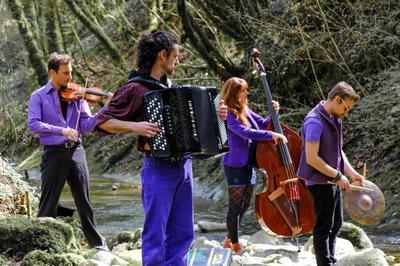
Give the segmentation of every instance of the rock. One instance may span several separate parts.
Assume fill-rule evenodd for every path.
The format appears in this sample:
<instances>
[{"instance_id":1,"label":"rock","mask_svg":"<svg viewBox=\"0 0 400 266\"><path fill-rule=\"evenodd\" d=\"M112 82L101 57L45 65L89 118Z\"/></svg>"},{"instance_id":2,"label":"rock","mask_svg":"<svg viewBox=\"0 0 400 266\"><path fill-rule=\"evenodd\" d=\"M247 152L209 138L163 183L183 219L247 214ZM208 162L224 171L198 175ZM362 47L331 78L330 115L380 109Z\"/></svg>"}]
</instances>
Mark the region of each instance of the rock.
<instances>
[{"instance_id":1,"label":"rock","mask_svg":"<svg viewBox=\"0 0 400 266\"><path fill-rule=\"evenodd\" d=\"M202 236L194 240L191 247L192 249L197 248L214 248L222 246L217 241L213 240L211 241L206 238L207 237Z\"/></svg>"},{"instance_id":2,"label":"rock","mask_svg":"<svg viewBox=\"0 0 400 266\"><path fill-rule=\"evenodd\" d=\"M339 237L349 240L353 245L356 249L360 250L362 249L373 248L373 245L371 241L363 229L351 223L345 222L344 222L339 233Z\"/></svg>"},{"instance_id":3,"label":"rock","mask_svg":"<svg viewBox=\"0 0 400 266\"><path fill-rule=\"evenodd\" d=\"M142 235L143 229L139 228L134 232L130 231L124 231L120 233L117 237L117 240L119 244L124 243L129 243L129 248L127 249L140 249L142 244Z\"/></svg>"},{"instance_id":4,"label":"rock","mask_svg":"<svg viewBox=\"0 0 400 266\"><path fill-rule=\"evenodd\" d=\"M206 221L199 221L197 224L201 232L205 232L220 231L226 231L226 225L225 223L221 223Z\"/></svg>"},{"instance_id":5,"label":"rock","mask_svg":"<svg viewBox=\"0 0 400 266\"><path fill-rule=\"evenodd\" d=\"M46 265L69 266L74 265L78 265L86 259L80 255L67 253L63 254L53 254L40 250L35 250L28 253L23 259L20 265L23 266L31 266Z\"/></svg>"},{"instance_id":6,"label":"rock","mask_svg":"<svg viewBox=\"0 0 400 266\"><path fill-rule=\"evenodd\" d=\"M395 264L396 260L396 257L389 255L385 257L386 261L391 265Z\"/></svg>"},{"instance_id":7,"label":"rock","mask_svg":"<svg viewBox=\"0 0 400 266\"><path fill-rule=\"evenodd\" d=\"M268 234L263 230L260 230L249 238L247 242L247 245L258 244L263 244L280 245L284 244L284 241L282 239L272 235Z\"/></svg>"},{"instance_id":8,"label":"rock","mask_svg":"<svg viewBox=\"0 0 400 266\"><path fill-rule=\"evenodd\" d=\"M264 257L264 258L269 256L278 254L289 258L293 261L297 261L298 259L298 249L297 247L293 245L289 245L259 244L254 244L246 247L246 251L248 251L249 255L253 257Z\"/></svg>"},{"instance_id":9,"label":"rock","mask_svg":"<svg viewBox=\"0 0 400 266\"><path fill-rule=\"evenodd\" d=\"M108 266L110 265L103 262L97 260L91 259L88 260L79 264L79 266Z\"/></svg>"},{"instance_id":10,"label":"rock","mask_svg":"<svg viewBox=\"0 0 400 266\"><path fill-rule=\"evenodd\" d=\"M20 216L0 220L0 253L6 254L10 256L16 256L21 258L31 251L36 250L43 250L52 253L63 253L69 250L73 250L78 248L73 229L70 225L58 221L52 218L32 218L30 219Z\"/></svg>"},{"instance_id":11,"label":"rock","mask_svg":"<svg viewBox=\"0 0 400 266\"><path fill-rule=\"evenodd\" d=\"M119 244L114 247L113 246L112 253L118 254L116 253L119 253L124 252L130 250L130 246L129 243L123 243Z\"/></svg>"},{"instance_id":12,"label":"rock","mask_svg":"<svg viewBox=\"0 0 400 266\"><path fill-rule=\"evenodd\" d=\"M129 265L136 266L141 266L142 264L142 258L141 249L135 249L137 250L122 251L124 252L116 253L116 255L117 255L129 263Z\"/></svg>"},{"instance_id":13,"label":"rock","mask_svg":"<svg viewBox=\"0 0 400 266\"><path fill-rule=\"evenodd\" d=\"M104 251L99 251L90 258L91 259L100 261L105 263L108 265L128 265L129 263L123 259L114 254L110 252Z\"/></svg>"},{"instance_id":14,"label":"rock","mask_svg":"<svg viewBox=\"0 0 400 266\"><path fill-rule=\"evenodd\" d=\"M363 266L367 265L380 266L387 266L388 264L385 258L385 254L379 249L373 248L375 249L369 249L363 250L354 254L350 254L338 259L337 264L337 266L346 266L350 265L355 266Z\"/></svg>"},{"instance_id":15,"label":"rock","mask_svg":"<svg viewBox=\"0 0 400 266\"><path fill-rule=\"evenodd\" d=\"M257 266L268 265L272 263L280 264L280 259L282 259L282 255L276 254L275 254L265 258L261 257L240 256L234 256L232 261L231 266L245 266L243 265L250 266ZM291 263L287 264L282 264L285 265L290 265Z\"/></svg>"},{"instance_id":16,"label":"rock","mask_svg":"<svg viewBox=\"0 0 400 266\"><path fill-rule=\"evenodd\" d=\"M119 244L123 243L127 243L134 239L135 232L129 231L122 231L124 232L120 232L117 237L117 240Z\"/></svg>"},{"instance_id":17,"label":"rock","mask_svg":"<svg viewBox=\"0 0 400 266\"><path fill-rule=\"evenodd\" d=\"M335 252L335 253L336 258L342 257L355 252L355 250L352 244L349 240L338 237L336 241ZM303 248L304 251L308 251L313 253L314 255L313 241L313 237L310 237L306 243Z\"/></svg>"}]
</instances>

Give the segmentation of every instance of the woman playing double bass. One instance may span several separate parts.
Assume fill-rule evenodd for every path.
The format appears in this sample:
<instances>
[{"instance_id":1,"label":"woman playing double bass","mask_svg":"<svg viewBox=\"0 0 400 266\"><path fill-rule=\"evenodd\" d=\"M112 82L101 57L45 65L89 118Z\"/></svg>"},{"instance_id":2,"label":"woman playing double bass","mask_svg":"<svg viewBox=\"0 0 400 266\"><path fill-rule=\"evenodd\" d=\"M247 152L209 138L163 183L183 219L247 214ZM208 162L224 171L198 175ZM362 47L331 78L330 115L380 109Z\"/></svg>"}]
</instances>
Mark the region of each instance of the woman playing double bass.
<instances>
[{"instance_id":1,"label":"woman playing double bass","mask_svg":"<svg viewBox=\"0 0 400 266\"><path fill-rule=\"evenodd\" d=\"M254 112L248 107L248 85L246 81L240 78L232 77L226 81L222 88L222 99L228 107L228 115L227 119L228 127L228 142L231 150L226 154L223 161L224 165L224 170L228 184L229 196L229 207L227 217L227 234L223 246L231 249L237 253L243 249L238 242L238 233L240 221L249 206L252 195L255 182L255 170L256 162L255 157L257 140L272 140L276 143L280 140L285 143L288 141L284 135L272 131L264 130L270 122L270 118L265 119ZM274 101L273 106L275 111L279 112L279 103Z\"/></svg>"}]
</instances>

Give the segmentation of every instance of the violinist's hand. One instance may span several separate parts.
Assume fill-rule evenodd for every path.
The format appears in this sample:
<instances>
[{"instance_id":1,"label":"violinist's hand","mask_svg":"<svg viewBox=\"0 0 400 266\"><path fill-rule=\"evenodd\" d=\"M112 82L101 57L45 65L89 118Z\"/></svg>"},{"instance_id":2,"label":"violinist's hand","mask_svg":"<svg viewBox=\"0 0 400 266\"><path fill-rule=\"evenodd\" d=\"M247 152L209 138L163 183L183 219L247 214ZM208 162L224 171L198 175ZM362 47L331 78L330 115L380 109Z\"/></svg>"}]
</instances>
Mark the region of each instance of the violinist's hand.
<instances>
[{"instance_id":1,"label":"violinist's hand","mask_svg":"<svg viewBox=\"0 0 400 266\"><path fill-rule=\"evenodd\" d=\"M280 140L284 143L286 144L288 142L286 137L282 134L280 134L275 132L271 132L272 134L272 140L276 143L274 144L278 144L279 139Z\"/></svg>"},{"instance_id":2,"label":"violinist's hand","mask_svg":"<svg viewBox=\"0 0 400 266\"><path fill-rule=\"evenodd\" d=\"M273 100L272 103L273 109L278 113L280 109L280 105L279 102Z\"/></svg>"},{"instance_id":3,"label":"violinist's hand","mask_svg":"<svg viewBox=\"0 0 400 266\"><path fill-rule=\"evenodd\" d=\"M77 142L78 140L78 132L75 130L71 128L63 128L62 131L62 135L67 137L70 140L74 142Z\"/></svg>"},{"instance_id":4,"label":"violinist's hand","mask_svg":"<svg viewBox=\"0 0 400 266\"><path fill-rule=\"evenodd\" d=\"M149 137L155 136L157 133L161 131L158 126L157 124L148 122L147 121L143 121L141 122L132 122L131 124L130 131L138 135Z\"/></svg>"},{"instance_id":5,"label":"violinist's hand","mask_svg":"<svg viewBox=\"0 0 400 266\"><path fill-rule=\"evenodd\" d=\"M108 93L108 98L105 104L104 108L107 109L113 97L113 93L109 92Z\"/></svg>"},{"instance_id":6,"label":"violinist's hand","mask_svg":"<svg viewBox=\"0 0 400 266\"><path fill-rule=\"evenodd\" d=\"M341 179L336 182L336 183L341 189L345 190L349 189L350 186L348 178L344 175L342 175Z\"/></svg>"},{"instance_id":7,"label":"violinist's hand","mask_svg":"<svg viewBox=\"0 0 400 266\"><path fill-rule=\"evenodd\" d=\"M216 110L218 114L221 118L221 119L225 120L227 119L228 111L228 107L225 105L223 100L221 100L220 103L221 104Z\"/></svg>"}]
</instances>

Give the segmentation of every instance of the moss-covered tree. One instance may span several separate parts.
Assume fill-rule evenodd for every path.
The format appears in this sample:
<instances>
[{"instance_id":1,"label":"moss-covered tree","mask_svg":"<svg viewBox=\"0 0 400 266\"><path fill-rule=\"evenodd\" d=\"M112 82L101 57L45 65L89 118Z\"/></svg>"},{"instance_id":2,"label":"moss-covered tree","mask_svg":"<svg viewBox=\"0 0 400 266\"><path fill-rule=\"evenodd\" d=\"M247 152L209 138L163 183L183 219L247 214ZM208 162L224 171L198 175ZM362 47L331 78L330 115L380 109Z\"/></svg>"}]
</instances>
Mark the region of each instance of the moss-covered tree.
<instances>
[{"instance_id":1,"label":"moss-covered tree","mask_svg":"<svg viewBox=\"0 0 400 266\"><path fill-rule=\"evenodd\" d=\"M48 80L48 76L46 64L43 58L43 53L40 49L30 27L30 23L27 21L23 7L20 0L7 0L7 4L12 14L12 17L17 21L20 34L24 41L24 44L28 54L29 61L36 73L39 85L43 85L46 84Z\"/></svg>"}]
</instances>

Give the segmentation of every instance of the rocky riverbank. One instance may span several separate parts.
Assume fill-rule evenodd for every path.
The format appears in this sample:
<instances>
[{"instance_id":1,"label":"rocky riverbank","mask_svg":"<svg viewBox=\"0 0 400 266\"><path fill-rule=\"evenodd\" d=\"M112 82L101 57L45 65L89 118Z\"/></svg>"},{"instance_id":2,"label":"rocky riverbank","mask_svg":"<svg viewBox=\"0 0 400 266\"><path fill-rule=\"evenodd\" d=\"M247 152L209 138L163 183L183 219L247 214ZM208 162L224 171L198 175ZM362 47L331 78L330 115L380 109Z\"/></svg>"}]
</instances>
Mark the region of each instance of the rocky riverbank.
<instances>
[{"instance_id":1,"label":"rocky riverbank","mask_svg":"<svg viewBox=\"0 0 400 266\"><path fill-rule=\"evenodd\" d=\"M0 219L0 249L1 255L0 259L3 265L19 265L23 266L54 265L62 266L73 265L87 266L120 265L141 265L141 236L142 230L138 229L134 232L121 232L115 240L110 240L108 244L112 251L108 252L89 248L82 245L82 241L79 226L76 222L74 227L68 223L50 218L29 218L20 215L11 217ZM304 245L297 246L288 241L266 233L262 230L252 235L245 235L240 238L240 242L245 248L241 254L233 254L231 266L248 265L291 265L316 266L311 237ZM379 266L394 265L400 265L400 261L396 261L395 257L385 255L383 251L374 247L371 241L362 229L350 223L345 223L337 243L336 252L338 260L337 265L342 266L352 265L356 266L373 265ZM199 237L192 243L192 249L203 249L222 248L220 242L204 237ZM209 230L220 229L221 224L202 222L200 227Z\"/></svg>"},{"instance_id":2,"label":"rocky riverbank","mask_svg":"<svg viewBox=\"0 0 400 266\"><path fill-rule=\"evenodd\" d=\"M0 171L1 184L0 191L0 255L0 264L7 265L141 265L141 228L133 232L122 232L114 239L109 239L108 244L112 251L108 252L88 248L82 234L79 221L70 219L64 220L57 220L50 218L34 218L37 207L38 194L8 162L1 158ZM315 265L315 258L313 254L312 241L308 239L299 245L300 250L290 241L266 234L263 230L254 234L241 236L240 241L245 248L244 252L240 254L233 254L231 265ZM342 229L337 247L338 265L400 265L400 259L386 254L381 250L374 247L373 243L362 229L346 222ZM200 249L221 248L220 240L213 236L204 237L204 234L197 234L198 236L193 243L192 249ZM225 225L213 222L201 221L194 227L199 231L213 232L224 229ZM29 194L30 207L21 198L27 190ZM27 218L29 207L31 211L31 218Z\"/></svg>"}]
</instances>

